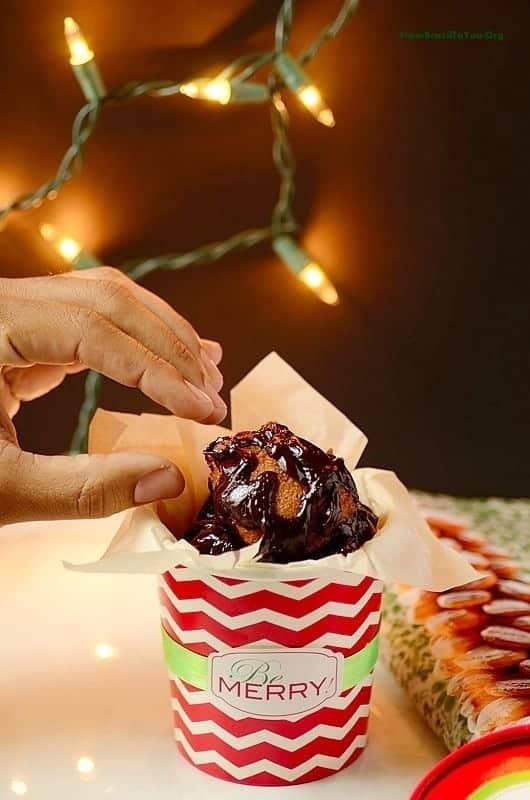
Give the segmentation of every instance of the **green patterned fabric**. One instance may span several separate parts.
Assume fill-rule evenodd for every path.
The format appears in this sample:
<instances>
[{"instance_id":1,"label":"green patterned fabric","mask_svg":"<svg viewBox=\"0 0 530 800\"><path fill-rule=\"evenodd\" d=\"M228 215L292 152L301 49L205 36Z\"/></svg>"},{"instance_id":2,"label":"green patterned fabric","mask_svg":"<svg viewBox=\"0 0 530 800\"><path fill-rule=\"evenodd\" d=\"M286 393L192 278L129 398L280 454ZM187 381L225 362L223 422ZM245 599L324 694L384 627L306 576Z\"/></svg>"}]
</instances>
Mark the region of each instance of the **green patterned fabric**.
<instances>
[{"instance_id":1,"label":"green patterned fabric","mask_svg":"<svg viewBox=\"0 0 530 800\"><path fill-rule=\"evenodd\" d=\"M450 750L468 741L473 735L459 697L447 693L448 678L437 673L433 656L430 650L430 639L423 626L409 621L404 595L397 587L388 587L385 593L382 627L381 657L390 668L400 685L405 689L419 712ZM461 499L417 493L416 497L421 506L443 514L455 515L463 518L471 528L485 535L490 542L509 551L511 557L521 565L521 577L530 579L530 500L476 499Z\"/></svg>"}]
</instances>

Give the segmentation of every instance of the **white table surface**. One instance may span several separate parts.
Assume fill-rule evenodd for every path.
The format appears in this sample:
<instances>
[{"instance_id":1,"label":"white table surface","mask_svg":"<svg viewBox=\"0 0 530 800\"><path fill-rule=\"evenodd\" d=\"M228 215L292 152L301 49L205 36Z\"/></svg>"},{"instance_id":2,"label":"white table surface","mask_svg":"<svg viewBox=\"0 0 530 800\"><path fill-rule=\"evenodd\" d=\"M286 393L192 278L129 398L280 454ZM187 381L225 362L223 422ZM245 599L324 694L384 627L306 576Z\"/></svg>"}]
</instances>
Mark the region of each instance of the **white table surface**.
<instances>
[{"instance_id":1,"label":"white table surface","mask_svg":"<svg viewBox=\"0 0 530 800\"><path fill-rule=\"evenodd\" d=\"M87 575L65 571L60 560L89 561L101 554L117 524L116 518L102 521L21 524L0 529L0 800L11 800L18 796L41 800L198 800L211 790L217 800L240 800L250 795L277 800L317 800L325 791L330 800L351 800L352 796L368 800L406 800L420 777L445 753L424 724L384 668L378 666L367 750L353 766L324 781L289 788L253 789L216 780L192 768L176 752L172 738L168 684L161 653L156 586L153 576ZM103 641L118 649L114 657L101 660L94 655L95 646ZM76 769L83 756L91 760L80 764L93 770L83 774Z\"/></svg>"}]
</instances>

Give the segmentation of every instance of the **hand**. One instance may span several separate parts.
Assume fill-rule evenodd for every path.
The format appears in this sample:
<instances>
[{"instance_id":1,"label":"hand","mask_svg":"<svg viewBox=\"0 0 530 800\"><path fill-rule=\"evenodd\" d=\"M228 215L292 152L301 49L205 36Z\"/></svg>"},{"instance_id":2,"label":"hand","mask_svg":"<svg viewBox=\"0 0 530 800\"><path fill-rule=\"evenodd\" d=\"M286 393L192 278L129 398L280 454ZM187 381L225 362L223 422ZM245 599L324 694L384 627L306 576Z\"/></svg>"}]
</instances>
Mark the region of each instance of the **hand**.
<instances>
[{"instance_id":1,"label":"hand","mask_svg":"<svg viewBox=\"0 0 530 800\"><path fill-rule=\"evenodd\" d=\"M117 453L105 456L39 456L20 450L12 419L22 401L34 399L61 383L66 374L91 368L127 386L135 387L176 415L205 423L219 423L226 417L226 406L218 394L223 381L217 365L222 355L220 344L199 339L191 325L160 298L132 282L117 270L105 267L39 278L0 279L0 525L22 520L105 516L131 506L180 495L185 481L175 464L152 454Z\"/></svg>"}]
</instances>

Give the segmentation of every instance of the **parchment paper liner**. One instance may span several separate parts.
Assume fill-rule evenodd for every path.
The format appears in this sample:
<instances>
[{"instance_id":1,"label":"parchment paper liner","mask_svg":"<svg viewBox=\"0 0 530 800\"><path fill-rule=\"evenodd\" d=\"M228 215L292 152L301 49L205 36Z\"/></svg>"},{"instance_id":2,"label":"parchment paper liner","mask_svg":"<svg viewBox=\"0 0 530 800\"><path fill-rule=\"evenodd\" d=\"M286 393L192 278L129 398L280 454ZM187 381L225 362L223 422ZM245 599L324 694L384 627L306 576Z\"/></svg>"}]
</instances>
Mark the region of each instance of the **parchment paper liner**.
<instances>
[{"instance_id":1,"label":"parchment paper liner","mask_svg":"<svg viewBox=\"0 0 530 800\"><path fill-rule=\"evenodd\" d=\"M81 565L66 564L67 568L85 572L160 573L177 565L183 565L203 573L228 575L235 578L271 581L332 575L338 571L348 571L391 582L403 583L438 592L474 580L477 575L474 569L453 550L440 544L416 509L415 503L394 473L373 468L355 469L367 441L365 435L343 414L306 382L275 353L270 353L230 392L233 431L254 429L271 420L287 425L293 432L342 457L352 472L362 501L371 507L380 518L379 529L375 537L354 553L279 565L258 563L256 559L258 544L218 556L204 556L184 540L177 540L159 518L154 508L146 506L130 510L119 527L108 549L98 561ZM101 453L126 450L155 453L173 460L186 476L186 489L182 496L166 505L174 522L171 527L181 535L193 521L207 494L207 471L202 450L213 439L231 431L162 415L128 415L99 410L93 420L90 433L90 451Z\"/></svg>"}]
</instances>

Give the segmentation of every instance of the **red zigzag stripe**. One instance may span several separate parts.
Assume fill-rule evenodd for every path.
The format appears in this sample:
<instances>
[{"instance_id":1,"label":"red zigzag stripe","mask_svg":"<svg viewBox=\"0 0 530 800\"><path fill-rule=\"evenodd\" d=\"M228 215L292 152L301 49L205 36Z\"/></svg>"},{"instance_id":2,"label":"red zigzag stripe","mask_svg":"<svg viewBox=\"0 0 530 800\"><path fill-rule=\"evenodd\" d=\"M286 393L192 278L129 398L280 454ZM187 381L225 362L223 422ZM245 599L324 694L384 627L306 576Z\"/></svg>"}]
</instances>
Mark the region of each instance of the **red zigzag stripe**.
<instances>
[{"instance_id":1,"label":"red zigzag stripe","mask_svg":"<svg viewBox=\"0 0 530 800\"><path fill-rule=\"evenodd\" d=\"M207 631L231 647L237 647L264 639L268 639L278 644L290 647L304 647L329 632L352 637L369 613L379 610L380 599L378 595L372 597L360 613L353 617L327 615L300 631L294 631L280 625L263 621L233 630L226 627L205 613L199 612L178 612L162 588L160 594L160 602L167 610L180 629L187 631ZM361 648L356 644L356 651Z\"/></svg>"},{"instance_id":2,"label":"red zigzag stripe","mask_svg":"<svg viewBox=\"0 0 530 800\"><path fill-rule=\"evenodd\" d=\"M204 751L213 750L238 767L248 766L263 758L288 769L293 769L303 764L316 755L330 756L336 758L340 757L356 737L366 733L368 722L368 717L363 717L339 740L328 739L320 736L294 752L287 751L277 746L265 742L240 749L235 749L226 744L222 739L213 734L193 735L175 712L174 717L175 728L180 729L194 751Z\"/></svg>"},{"instance_id":3,"label":"red zigzag stripe","mask_svg":"<svg viewBox=\"0 0 530 800\"><path fill-rule=\"evenodd\" d=\"M227 648L245 646L256 643L263 639L268 639L274 643L289 647L298 647L307 646L307 642L303 641L290 631L284 631L286 641L280 641L279 637L271 639L271 635L263 635L261 625L250 628L251 632L247 639L244 635L239 639L232 635L231 641L226 643ZM341 653L346 657L360 650L369 643L378 634L379 624L370 626L355 644L354 648L347 648L325 645L325 648L335 652ZM218 651L205 642L183 642L167 624L163 623L164 631L175 641L190 651L207 657L210 653ZM316 635L310 634L309 638L309 645L318 638L318 630ZM214 633L213 628L208 624L208 630ZM322 633L329 633L329 629L325 629Z\"/></svg>"},{"instance_id":4,"label":"red zigzag stripe","mask_svg":"<svg viewBox=\"0 0 530 800\"><path fill-rule=\"evenodd\" d=\"M214 721L222 728L228 730L235 736L243 736L265 730L293 739L297 738L318 725L327 725L342 728L353 715L360 705L368 705L370 700L371 687L367 686L362 688L354 697L351 703L344 709L321 708L296 721L246 718L236 721L208 702L201 704L189 704L173 680L170 680L171 696L177 699L184 711L192 722L205 722Z\"/></svg>"},{"instance_id":5,"label":"red zigzag stripe","mask_svg":"<svg viewBox=\"0 0 530 800\"><path fill-rule=\"evenodd\" d=\"M279 582L295 587L302 587L315 580L314 578L306 578L308 579L303 579L287 581L283 581ZM236 579L227 577L215 576L217 580L230 586L239 585L246 582L245 580L241 579Z\"/></svg>"},{"instance_id":6,"label":"red zigzag stripe","mask_svg":"<svg viewBox=\"0 0 530 800\"><path fill-rule=\"evenodd\" d=\"M286 786L314 781L331 775L336 774L337 770L321 767L316 767L293 781L288 781L267 772L261 772L246 779L241 780L237 780L223 769L214 764L200 765L199 769L215 777L228 781L246 785L265 786ZM364 748L357 748L341 769L345 768L358 758L363 752ZM190 763L192 763L187 754L181 746L177 743L177 748L180 754Z\"/></svg>"},{"instance_id":7,"label":"red zigzag stripe","mask_svg":"<svg viewBox=\"0 0 530 800\"><path fill-rule=\"evenodd\" d=\"M198 599L203 600L222 612L234 617L260 609L264 608L296 618L304 616L319 608L327 602L336 602L352 605L358 602L370 588L373 581L369 578L362 581L358 586L350 587L342 584L332 583L305 598L298 599L284 596L265 589L258 590L251 595L246 595L237 599L229 598L212 589L200 580L186 581L177 581L171 574L167 573L163 576L165 582L176 597L183 600Z\"/></svg>"}]
</instances>

